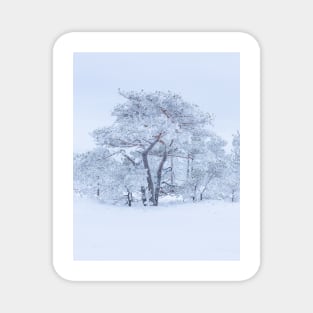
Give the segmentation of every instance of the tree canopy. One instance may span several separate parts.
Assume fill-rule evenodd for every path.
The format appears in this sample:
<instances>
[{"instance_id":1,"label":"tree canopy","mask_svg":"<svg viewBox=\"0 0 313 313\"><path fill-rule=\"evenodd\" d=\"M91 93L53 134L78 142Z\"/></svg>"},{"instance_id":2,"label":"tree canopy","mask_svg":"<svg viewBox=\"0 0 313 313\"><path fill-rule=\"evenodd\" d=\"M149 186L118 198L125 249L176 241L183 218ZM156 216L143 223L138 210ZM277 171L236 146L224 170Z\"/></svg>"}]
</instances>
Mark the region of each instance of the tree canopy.
<instances>
[{"instance_id":1,"label":"tree canopy","mask_svg":"<svg viewBox=\"0 0 313 313\"><path fill-rule=\"evenodd\" d=\"M168 195L196 201L200 201L204 198L220 197L234 201L238 199L239 186L240 146L240 137L239 133L234 136L232 152L228 155L225 151L226 142L214 132L213 122L214 118L213 114L202 112L197 105L184 101L180 95L170 92L157 91L153 93L118 90L124 100L121 104L117 104L111 114L116 118L111 126L95 129L91 134L97 147L92 151L74 156L74 187L77 192L107 200L118 200L125 199L128 205L139 199L143 205L152 205L157 206L161 197Z\"/></svg>"}]
</instances>

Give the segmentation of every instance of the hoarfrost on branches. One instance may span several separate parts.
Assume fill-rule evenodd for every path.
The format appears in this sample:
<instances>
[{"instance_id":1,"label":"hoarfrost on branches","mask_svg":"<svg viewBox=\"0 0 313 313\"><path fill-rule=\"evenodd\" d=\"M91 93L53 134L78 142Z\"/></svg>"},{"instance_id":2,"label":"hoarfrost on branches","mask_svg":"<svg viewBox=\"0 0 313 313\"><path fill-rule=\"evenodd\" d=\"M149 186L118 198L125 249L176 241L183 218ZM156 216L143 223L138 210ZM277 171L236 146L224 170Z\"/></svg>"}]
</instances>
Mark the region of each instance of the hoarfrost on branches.
<instances>
[{"instance_id":1,"label":"hoarfrost on branches","mask_svg":"<svg viewBox=\"0 0 313 313\"><path fill-rule=\"evenodd\" d=\"M124 101L116 106L111 114L116 118L111 126L97 129L91 133L97 147L93 150L82 154L74 154L74 191L84 197L95 197L107 202L120 203L130 206L135 202L140 202L145 206L150 205L157 206L162 198L172 197L186 201L200 201L204 199L224 199L234 202L239 200L240 170L240 133L236 133L233 138L231 153L227 154L225 150L226 142L214 132L213 121L215 117L211 114L202 112L197 105L184 101L180 95L170 92L157 91L153 93L118 90Z\"/></svg>"}]
</instances>

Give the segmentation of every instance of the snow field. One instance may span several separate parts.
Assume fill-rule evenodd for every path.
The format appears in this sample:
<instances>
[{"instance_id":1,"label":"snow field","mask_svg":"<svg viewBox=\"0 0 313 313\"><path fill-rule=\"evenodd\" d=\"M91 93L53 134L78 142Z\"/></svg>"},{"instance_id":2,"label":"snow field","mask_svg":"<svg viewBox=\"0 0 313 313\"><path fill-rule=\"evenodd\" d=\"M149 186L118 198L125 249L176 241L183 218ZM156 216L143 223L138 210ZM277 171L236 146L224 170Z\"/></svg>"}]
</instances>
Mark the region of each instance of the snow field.
<instances>
[{"instance_id":1,"label":"snow field","mask_svg":"<svg viewBox=\"0 0 313 313\"><path fill-rule=\"evenodd\" d=\"M182 203L170 204L162 203L157 207L132 206L134 207L108 205L95 200L76 198L74 202L74 260L81 260L240 260L240 220L239 203L233 203L222 201L202 201L195 203Z\"/></svg>"}]
</instances>

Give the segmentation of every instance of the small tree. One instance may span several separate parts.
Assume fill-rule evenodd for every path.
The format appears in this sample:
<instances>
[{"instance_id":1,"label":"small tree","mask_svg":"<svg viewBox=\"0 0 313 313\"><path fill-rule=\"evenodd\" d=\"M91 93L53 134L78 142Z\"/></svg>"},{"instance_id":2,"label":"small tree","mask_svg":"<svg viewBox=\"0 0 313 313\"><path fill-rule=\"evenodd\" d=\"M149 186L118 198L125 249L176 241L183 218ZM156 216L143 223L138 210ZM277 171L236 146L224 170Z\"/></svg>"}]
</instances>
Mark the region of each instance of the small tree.
<instances>
[{"instance_id":1,"label":"small tree","mask_svg":"<svg viewBox=\"0 0 313 313\"><path fill-rule=\"evenodd\" d=\"M110 200L114 199L120 201L126 196L128 205L131 206L133 201L133 192L139 189L145 179L146 175L145 171L136 167L127 159L122 151L111 154L107 149L98 148L82 154L76 154L74 157L74 190L79 193L91 197L95 197L102 200Z\"/></svg>"},{"instance_id":2,"label":"small tree","mask_svg":"<svg viewBox=\"0 0 313 313\"><path fill-rule=\"evenodd\" d=\"M110 152L106 149L102 148L98 148L91 151L84 153L74 155L74 166L73 170L74 180L74 190L78 193L82 195L86 195L90 197L105 198L107 194L112 194L112 184L111 180L112 176L110 171L118 165L114 162L114 159L110 158Z\"/></svg>"},{"instance_id":3,"label":"small tree","mask_svg":"<svg viewBox=\"0 0 313 313\"><path fill-rule=\"evenodd\" d=\"M210 133L206 138L202 138L201 144L198 144L190 150L189 155L192 159L187 164L188 168L187 173L187 178L185 184L185 188L187 192L185 192L185 197L191 196L193 201L203 200L211 184L216 180L222 177L226 167L225 151L224 148L227 143L214 133Z\"/></svg>"},{"instance_id":4,"label":"small tree","mask_svg":"<svg viewBox=\"0 0 313 313\"><path fill-rule=\"evenodd\" d=\"M239 201L240 197L240 135L239 130L237 133L233 135L232 148L230 155L228 157L228 164L225 177L225 183L226 191L228 195L227 197L233 202Z\"/></svg>"}]
</instances>

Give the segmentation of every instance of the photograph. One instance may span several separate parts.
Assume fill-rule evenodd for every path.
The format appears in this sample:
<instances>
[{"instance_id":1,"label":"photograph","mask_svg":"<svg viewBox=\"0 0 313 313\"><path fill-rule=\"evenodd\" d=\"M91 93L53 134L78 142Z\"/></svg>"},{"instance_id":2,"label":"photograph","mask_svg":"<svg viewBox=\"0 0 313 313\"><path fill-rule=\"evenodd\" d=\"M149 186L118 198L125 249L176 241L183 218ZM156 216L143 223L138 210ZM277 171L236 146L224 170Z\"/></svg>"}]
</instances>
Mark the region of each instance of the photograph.
<instances>
[{"instance_id":1,"label":"photograph","mask_svg":"<svg viewBox=\"0 0 313 313\"><path fill-rule=\"evenodd\" d=\"M73 52L73 261L202 261L240 261L240 52Z\"/></svg>"}]
</instances>

